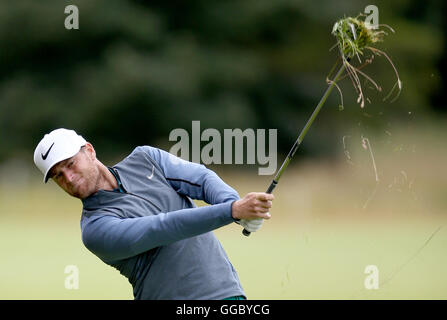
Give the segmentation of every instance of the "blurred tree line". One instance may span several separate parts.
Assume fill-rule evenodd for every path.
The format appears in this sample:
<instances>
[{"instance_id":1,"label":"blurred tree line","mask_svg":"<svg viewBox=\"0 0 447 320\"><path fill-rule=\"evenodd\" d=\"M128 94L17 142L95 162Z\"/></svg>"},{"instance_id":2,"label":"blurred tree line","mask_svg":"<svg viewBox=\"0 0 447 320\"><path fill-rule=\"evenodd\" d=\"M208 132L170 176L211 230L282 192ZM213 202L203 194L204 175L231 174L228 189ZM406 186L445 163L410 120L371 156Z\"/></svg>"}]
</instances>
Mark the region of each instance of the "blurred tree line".
<instances>
[{"instance_id":1,"label":"blurred tree line","mask_svg":"<svg viewBox=\"0 0 447 320\"><path fill-rule=\"evenodd\" d=\"M445 110L444 100L446 57L445 6L443 1L396 0L384 2L356 1L242 0L215 1L195 0L184 1L102 0L44 1L22 0L1 0L0 9L0 161L12 156L24 156L31 161L34 148L44 134L57 127L72 128L92 142L103 157L123 156L139 144L150 144L165 148L175 142L168 142L169 132L177 127L191 131L191 121L200 119L202 129L247 128L278 128L278 150L286 153L326 88L326 77L337 58L336 50L328 51L336 43L330 32L335 21L344 16L356 16L370 3L379 7L379 22L390 25L397 33L388 35L379 47L387 52L399 71L404 87L400 98L392 104L381 100L395 82L394 71L382 56L364 70L385 89L380 95L367 88L372 103L361 109L356 102L356 94L347 78L340 83L344 96L344 110L339 111L340 96L334 91L302 148L309 153L330 152L335 133L348 122L366 121L365 126L379 127L385 124L380 115L399 118L410 113L419 115L430 113L432 109ZM66 30L64 7L71 3L79 8L79 30Z\"/></svg>"}]
</instances>

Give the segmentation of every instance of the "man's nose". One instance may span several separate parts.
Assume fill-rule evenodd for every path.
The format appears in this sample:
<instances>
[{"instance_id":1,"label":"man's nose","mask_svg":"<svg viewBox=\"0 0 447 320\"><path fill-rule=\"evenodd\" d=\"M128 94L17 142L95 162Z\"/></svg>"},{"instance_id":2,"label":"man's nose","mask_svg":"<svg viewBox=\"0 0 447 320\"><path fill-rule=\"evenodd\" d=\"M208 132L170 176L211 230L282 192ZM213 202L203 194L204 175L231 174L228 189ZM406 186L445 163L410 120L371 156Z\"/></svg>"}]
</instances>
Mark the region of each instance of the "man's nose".
<instances>
[{"instance_id":1,"label":"man's nose","mask_svg":"<svg viewBox=\"0 0 447 320\"><path fill-rule=\"evenodd\" d=\"M71 183L73 180L73 175L74 177L72 170L66 169L65 171L64 169L64 174L65 180L69 183Z\"/></svg>"}]
</instances>

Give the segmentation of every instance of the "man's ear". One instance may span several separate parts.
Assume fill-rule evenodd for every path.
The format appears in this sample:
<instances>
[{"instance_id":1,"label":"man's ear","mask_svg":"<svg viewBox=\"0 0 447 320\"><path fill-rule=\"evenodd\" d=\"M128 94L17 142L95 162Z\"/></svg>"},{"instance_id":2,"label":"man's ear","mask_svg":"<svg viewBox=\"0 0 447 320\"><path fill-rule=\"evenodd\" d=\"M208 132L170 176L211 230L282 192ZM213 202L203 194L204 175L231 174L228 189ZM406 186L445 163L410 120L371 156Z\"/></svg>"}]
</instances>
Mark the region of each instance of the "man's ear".
<instances>
[{"instance_id":1,"label":"man's ear","mask_svg":"<svg viewBox=\"0 0 447 320\"><path fill-rule=\"evenodd\" d=\"M85 151L88 156L91 160L96 160L96 152L94 148L91 144L87 142L84 146Z\"/></svg>"}]
</instances>

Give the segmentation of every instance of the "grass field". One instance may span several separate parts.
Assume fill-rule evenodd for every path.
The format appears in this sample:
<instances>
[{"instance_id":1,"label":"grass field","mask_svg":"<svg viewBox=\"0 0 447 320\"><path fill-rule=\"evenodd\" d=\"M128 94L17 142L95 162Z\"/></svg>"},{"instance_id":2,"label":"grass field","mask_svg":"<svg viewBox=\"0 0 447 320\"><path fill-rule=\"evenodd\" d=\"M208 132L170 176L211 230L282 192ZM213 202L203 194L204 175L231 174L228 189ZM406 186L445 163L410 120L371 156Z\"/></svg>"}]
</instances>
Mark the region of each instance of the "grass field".
<instances>
[{"instance_id":1,"label":"grass field","mask_svg":"<svg viewBox=\"0 0 447 320\"><path fill-rule=\"evenodd\" d=\"M379 181L376 181L369 151L362 148L360 141L351 144L348 155L341 144L339 161L306 161L298 155L276 189L272 219L264 224L263 229L247 238L242 236L240 226L232 225L215 231L240 276L242 284L249 298L254 299L447 299L447 169L447 152L445 146L446 133L442 126L430 126L430 132L422 126L418 129L393 131L392 144L386 139L389 135L369 137L374 154ZM46 186L40 184L40 176L32 175L27 184L2 183L0 190L0 250L2 254L0 268L0 299L132 299L132 290L126 279L86 250L82 244L79 223L81 204L78 200L68 197L52 183ZM250 191L264 191L272 178L226 168L218 173L242 195ZM376 265L379 271L379 289L365 289L365 268L369 265ZM66 289L64 284L68 275L64 272L67 265L75 265L79 271L79 289Z\"/></svg>"}]
</instances>

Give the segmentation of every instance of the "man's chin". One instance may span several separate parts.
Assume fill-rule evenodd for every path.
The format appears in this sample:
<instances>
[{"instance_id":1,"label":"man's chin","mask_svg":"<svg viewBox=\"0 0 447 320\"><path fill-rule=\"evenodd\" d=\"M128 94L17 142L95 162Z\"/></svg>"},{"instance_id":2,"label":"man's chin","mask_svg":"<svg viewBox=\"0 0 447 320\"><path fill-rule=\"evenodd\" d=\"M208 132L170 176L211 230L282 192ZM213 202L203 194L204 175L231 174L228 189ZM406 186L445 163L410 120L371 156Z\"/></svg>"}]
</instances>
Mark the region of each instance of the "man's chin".
<instances>
[{"instance_id":1,"label":"man's chin","mask_svg":"<svg viewBox=\"0 0 447 320\"><path fill-rule=\"evenodd\" d=\"M77 192L70 191L66 191L69 195L75 198L81 199L82 200L84 198L86 197L81 196L83 195Z\"/></svg>"},{"instance_id":2,"label":"man's chin","mask_svg":"<svg viewBox=\"0 0 447 320\"><path fill-rule=\"evenodd\" d=\"M67 193L73 197L77 198L81 200L85 199L86 198L92 194L91 192L87 192L86 190L78 189L79 190L74 190L66 191Z\"/></svg>"},{"instance_id":3,"label":"man's chin","mask_svg":"<svg viewBox=\"0 0 447 320\"><path fill-rule=\"evenodd\" d=\"M86 192L84 193L77 193L72 195L72 196L81 200L82 200L88 197L94 193L90 192Z\"/></svg>"}]
</instances>

